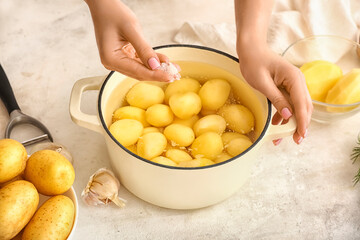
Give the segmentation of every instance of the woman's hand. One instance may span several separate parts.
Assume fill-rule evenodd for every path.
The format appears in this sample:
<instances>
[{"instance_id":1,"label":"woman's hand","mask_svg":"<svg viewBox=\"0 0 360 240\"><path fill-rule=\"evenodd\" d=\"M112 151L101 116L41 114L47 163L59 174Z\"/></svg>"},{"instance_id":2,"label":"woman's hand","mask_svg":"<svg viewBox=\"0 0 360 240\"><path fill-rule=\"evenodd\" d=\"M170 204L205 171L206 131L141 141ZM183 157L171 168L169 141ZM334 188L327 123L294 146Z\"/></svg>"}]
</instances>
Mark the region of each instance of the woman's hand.
<instances>
[{"instance_id":1,"label":"woman's hand","mask_svg":"<svg viewBox=\"0 0 360 240\"><path fill-rule=\"evenodd\" d=\"M299 145L306 136L313 108L311 99L307 89L304 77L300 70L286 61L281 57L270 50L267 45L267 33L268 23L270 18L273 1L269 0L235 0L235 12L237 32L237 51L239 58L241 71L246 81L252 86L264 94L272 103L277 110L272 120L273 124L285 123L292 115L296 115L297 129L293 136L294 141ZM279 144L281 139L273 141L275 145Z\"/></svg>"},{"instance_id":2,"label":"woman's hand","mask_svg":"<svg viewBox=\"0 0 360 240\"><path fill-rule=\"evenodd\" d=\"M297 129L293 136L294 141L299 144L307 136L307 129L310 122L313 108L311 99L307 89L304 77L300 70L288 62L280 56L276 54L266 47L248 51L241 51L241 46L238 50L240 66L241 71L245 79L250 85L264 94L272 103L277 110L277 112L274 116L272 122L274 124L278 124L285 120L284 124L292 115L296 115ZM279 144L281 139L273 141L275 145Z\"/></svg>"},{"instance_id":3,"label":"woman's hand","mask_svg":"<svg viewBox=\"0 0 360 240\"><path fill-rule=\"evenodd\" d=\"M136 17L130 9L119 0L86 0L92 15L97 43L102 64L108 69L120 72L130 77L140 80L148 80L168 82L173 81L173 77L161 70L156 70L160 65L161 62L169 62L168 58L164 55L155 52L145 40Z\"/></svg>"}]
</instances>

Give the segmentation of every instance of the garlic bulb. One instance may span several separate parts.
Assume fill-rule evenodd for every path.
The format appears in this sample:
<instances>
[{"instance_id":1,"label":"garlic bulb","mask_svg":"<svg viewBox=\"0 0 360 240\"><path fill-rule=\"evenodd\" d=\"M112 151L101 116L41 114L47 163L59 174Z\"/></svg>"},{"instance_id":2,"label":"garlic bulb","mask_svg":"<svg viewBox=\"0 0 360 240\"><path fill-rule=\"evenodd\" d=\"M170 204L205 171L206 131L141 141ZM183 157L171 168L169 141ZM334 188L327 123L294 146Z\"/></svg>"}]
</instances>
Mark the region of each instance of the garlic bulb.
<instances>
[{"instance_id":1,"label":"garlic bulb","mask_svg":"<svg viewBox=\"0 0 360 240\"><path fill-rule=\"evenodd\" d=\"M81 195L85 203L89 205L105 205L112 201L119 207L124 207L126 200L122 199L118 197L118 193L120 186L120 184L118 180L111 171L105 168L101 168L94 173L90 178L88 183Z\"/></svg>"},{"instance_id":2,"label":"garlic bulb","mask_svg":"<svg viewBox=\"0 0 360 240\"><path fill-rule=\"evenodd\" d=\"M30 152L30 155L40 150L52 150L57 152L64 156L69 162L73 164L73 158L70 152L62 145L57 143L49 142L44 142L35 145L32 148Z\"/></svg>"}]
</instances>

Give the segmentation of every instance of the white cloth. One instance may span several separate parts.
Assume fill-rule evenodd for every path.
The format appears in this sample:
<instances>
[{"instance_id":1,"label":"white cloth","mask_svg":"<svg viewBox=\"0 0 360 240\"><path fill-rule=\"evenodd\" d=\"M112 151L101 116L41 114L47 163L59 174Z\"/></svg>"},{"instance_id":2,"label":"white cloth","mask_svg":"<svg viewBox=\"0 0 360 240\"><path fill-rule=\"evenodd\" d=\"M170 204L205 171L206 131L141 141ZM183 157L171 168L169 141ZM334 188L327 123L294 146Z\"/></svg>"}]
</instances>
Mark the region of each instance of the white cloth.
<instances>
[{"instance_id":1,"label":"white cloth","mask_svg":"<svg viewBox=\"0 0 360 240\"><path fill-rule=\"evenodd\" d=\"M360 0L278 0L275 4L268 31L268 43L271 49L280 54L292 43L302 38L313 35L335 35L344 37L349 39L356 40L359 38L358 28L360 27ZM181 43L202 45L218 49L226 52L237 57L236 50L236 35L235 24L212 24L197 22L185 22L174 37L174 42Z\"/></svg>"}]
</instances>

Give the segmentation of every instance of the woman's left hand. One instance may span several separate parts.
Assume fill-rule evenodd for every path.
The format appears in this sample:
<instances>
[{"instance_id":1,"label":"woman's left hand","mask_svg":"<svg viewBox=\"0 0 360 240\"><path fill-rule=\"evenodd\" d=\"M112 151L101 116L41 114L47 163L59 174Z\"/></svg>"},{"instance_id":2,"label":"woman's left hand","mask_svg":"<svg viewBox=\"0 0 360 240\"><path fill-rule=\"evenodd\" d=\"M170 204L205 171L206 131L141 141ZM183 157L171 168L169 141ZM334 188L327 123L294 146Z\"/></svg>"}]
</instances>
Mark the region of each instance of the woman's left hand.
<instances>
[{"instance_id":1,"label":"woman's left hand","mask_svg":"<svg viewBox=\"0 0 360 240\"><path fill-rule=\"evenodd\" d=\"M243 52L238 48L239 61L241 71L245 79L250 85L264 94L272 103L277 110L277 113L273 116L272 123L275 124L284 123L293 115L295 115L297 124L297 129L293 136L293 140L297 143L300 144L307 134L307 130L310 122L313 109L311 98L308 92L304 77L302 73L299 69L288 62L280 56L276 54L268 48L264 47L249 51L248 50ZM273 141L275 145L279 144L281 139Z\"/></svg>"}]
</instances>

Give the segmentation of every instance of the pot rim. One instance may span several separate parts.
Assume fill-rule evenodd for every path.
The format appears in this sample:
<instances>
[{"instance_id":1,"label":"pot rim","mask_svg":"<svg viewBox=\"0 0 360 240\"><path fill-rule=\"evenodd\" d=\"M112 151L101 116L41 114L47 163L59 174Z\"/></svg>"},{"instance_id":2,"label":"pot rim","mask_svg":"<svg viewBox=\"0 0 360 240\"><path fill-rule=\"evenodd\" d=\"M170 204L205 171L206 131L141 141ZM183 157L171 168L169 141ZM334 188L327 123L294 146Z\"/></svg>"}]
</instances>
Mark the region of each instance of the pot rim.
<instances>
[{"instance_id":1,"label":"pot rim","mask_svg":"<svg viewBox=\"0 0 360 240\"><path fill-rule=\"evenodd\" d=\"M267 97L268 112L268 116L267 116L265 125L260 135L256 140L250 147L240 154L225 161L211 165L199 167L188 168L184 167L170 166L156 163L141 157L135 154L129 150L117 141L110 132L104 120L101 107L102 95L104 91L106 84L111 77L115 71L111 71L103 82L99 92L98 99L98 111L101 124L110 138L120 147L129 154L134 157L146 163L158 166L159 167L171 169L176 170L195 170L211 168L219 166L230 162L241 157L255 147L265 135L266 131L269 127L272 113L271 102ZM239 63L239 59L231 55L222 51L208 47L188 44L168 44L164 45L157 46L153 48L155 50L165 48L177 47L181 47L194 48L214 52L220 54L229 58Z\"/></svg>"}]
</instances>

